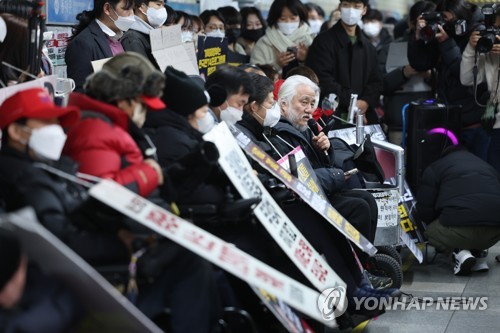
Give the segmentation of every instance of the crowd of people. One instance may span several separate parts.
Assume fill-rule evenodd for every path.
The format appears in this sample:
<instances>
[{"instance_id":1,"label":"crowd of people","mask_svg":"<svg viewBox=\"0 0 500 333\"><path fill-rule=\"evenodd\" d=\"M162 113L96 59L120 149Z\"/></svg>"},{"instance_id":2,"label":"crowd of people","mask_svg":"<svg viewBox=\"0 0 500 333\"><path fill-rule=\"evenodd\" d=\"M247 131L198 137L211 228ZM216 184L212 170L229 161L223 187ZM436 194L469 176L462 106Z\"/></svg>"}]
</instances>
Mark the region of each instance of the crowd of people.
<instances>
[{"instance_id":1,"label":"crowd of people","mask_svg":"<svg viewBox=\"0 0 500 333\"><path fill-rule=\"evenodd\" d=\"M362 114L365 125L381 124L391 142L400 145L404 137L404 105L421 98L442 100L447 104L461 104L460 146L443 149L442 156L424 172L416 203L422 220L430 224L425 232L430 244L443 253L453 253L455 275L489 270L484 261L488 249L500 239L500 217L492 213L500 200L500 118L499 114L500 48L500 6L477 7L463 0L416 1L405 18L388 28L391 20L370 5L369 0L341 0L328 18L320 6L295 0L274 0L265 19L257 7L223 7L193 15L172 9L161 0L94 0L94 10L80 12L66 51L67 76L76 83L66 105L57 105L43 88L24 89L7 98L0 106L1 149L0 154L0 208L7 213L31 205L40 223L95 268L137 262L137 288L125 291L137 308L168 332L220 332L224 308L237 307L248 312L261 332L274 331L280 324L269 316L249 286L172 241L162 237L88 196L77 177L93 180L110 179L217 236L309 287L310 283L252 214L255 202L243 199L218 163L217 147L202 138L221 121L237 128L277 161L301 146L329 203L369 241L374 243L379 215L376 199L365 189L371 170L345 174L354 166L338 159L340 153L322 129L310 124L314 118L327 129L349 128L348 113ZM85 314L72 291L48 277L26 256L14 232L0 230L0 249L5 253L0 262L0 332L65 332L78 326ZM356 297L390 298L401 295L389 277L372 274L373 258L352 245L341 233L264 168L249 159L255 173L290 220L346 284L347 313L337 320L344 327L352 326L352 314L372 318L382 311L356 308ZM152 53L150 34L154 29L179 24L183 43L197 43L199 36L228 39L228 59L231 53L247 60L238 66L222 65L207 77L191 76L170 66L162 70ZM30 69L25 50L29 29L27 20L6 12L0 14L6 30L0 45L0 59L25 72ZM4 86L25 82L25 74L2 67L0 79ZM388 61L394 44L403 45L409 56L395 66ZM95 74L91 62L110 58ZM304 317L312 327L321 327L319 323ZM163 321L168 308L169 321Z\"/></svg>"}]
</instances>

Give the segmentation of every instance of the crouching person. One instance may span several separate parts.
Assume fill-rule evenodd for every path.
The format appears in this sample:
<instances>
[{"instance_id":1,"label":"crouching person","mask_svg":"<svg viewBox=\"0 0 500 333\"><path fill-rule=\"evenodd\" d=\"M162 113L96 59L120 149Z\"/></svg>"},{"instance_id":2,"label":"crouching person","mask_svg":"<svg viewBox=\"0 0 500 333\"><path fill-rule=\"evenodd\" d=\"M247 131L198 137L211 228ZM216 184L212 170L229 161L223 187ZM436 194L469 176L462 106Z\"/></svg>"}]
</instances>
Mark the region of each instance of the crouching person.
<instances>
[{"instance_id":1,"label":"crouching person","mask_svg":"<svg viewBox=\"0 0 500 333\"><path fill-rule=\"evenodd\" d=\"M495 245L500 239L500 215L495 213L500 202L500 176L493 167L460 146L453 146L446 148L441 158L425 169L417 196L417 210L421 219L425 222L430 223L425 233L429 241L437 250L448 254L452 253L454 264L454 275L466 275L478 271L485 271L489 269L485 261L488 248Z\"/></svg>"}]
</instances>

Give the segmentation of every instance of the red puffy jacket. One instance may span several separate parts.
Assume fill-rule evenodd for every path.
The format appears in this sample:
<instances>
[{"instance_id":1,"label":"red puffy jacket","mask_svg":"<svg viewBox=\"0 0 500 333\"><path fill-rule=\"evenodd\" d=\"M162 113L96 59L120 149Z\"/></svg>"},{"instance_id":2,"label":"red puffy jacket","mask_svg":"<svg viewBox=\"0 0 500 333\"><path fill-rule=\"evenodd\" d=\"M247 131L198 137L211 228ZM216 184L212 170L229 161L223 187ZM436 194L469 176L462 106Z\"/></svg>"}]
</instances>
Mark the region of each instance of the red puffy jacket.
<instances>
[{"instance_id":1,"label":"red puffy jacket","mask_svg":"<svg viewBox=\"0 0 500 333\"><path fill-rule=\"evenodd\" d=\"M143 196L148 196L158 185L158 175L152 167L144 162L142 153L133 139L128 132L129 118L122 110L112 105L98 101L79 93L72 93L67 104L79 107L82 112L82 118L79 123L70 129L63 153L77 161L80 165L79 171L88 174L103 178L111 179Z\"/></svg>"}]
</instances>

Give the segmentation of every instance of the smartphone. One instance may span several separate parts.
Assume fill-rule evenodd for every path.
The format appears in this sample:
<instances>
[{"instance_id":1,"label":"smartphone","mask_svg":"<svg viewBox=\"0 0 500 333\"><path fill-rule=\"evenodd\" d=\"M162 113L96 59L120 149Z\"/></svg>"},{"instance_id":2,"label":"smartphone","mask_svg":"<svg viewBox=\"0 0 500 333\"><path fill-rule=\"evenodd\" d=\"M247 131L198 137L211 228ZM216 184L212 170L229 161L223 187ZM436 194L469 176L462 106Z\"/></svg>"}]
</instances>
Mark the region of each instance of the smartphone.
<instances>
[{"instance_id":1,"label":"smartphone","mask_svg":"<svg viewBox=\"0 0 500 333\"><path fill-rule=\"evenodd\" d=\"M296 57L297 53L297 47L287 47L286 51L295 55Z\"/></svg>"},{"instance_id":2,"label":"smartphone","mask_svg":"<svg viewBox=\"0 0 500 333\"><path fill-rule=\"evenodd\" d=\"M352 169L348 171L344 172L344 176L350 176L358 173L360 171L356 168L355 168L353 169Z\"/></svg>"}]
</instances>

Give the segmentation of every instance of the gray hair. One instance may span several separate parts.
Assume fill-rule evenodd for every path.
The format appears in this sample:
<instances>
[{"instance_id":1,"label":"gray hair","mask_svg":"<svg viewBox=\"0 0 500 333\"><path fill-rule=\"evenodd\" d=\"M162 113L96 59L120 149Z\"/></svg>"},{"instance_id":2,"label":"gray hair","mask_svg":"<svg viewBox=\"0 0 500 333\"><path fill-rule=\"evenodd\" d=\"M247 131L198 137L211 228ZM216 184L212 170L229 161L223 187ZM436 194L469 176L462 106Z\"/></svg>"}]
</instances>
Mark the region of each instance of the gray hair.
<instances>
[{"instance_id":1,"label":"gray hair","mask_svg":"<svg viewBox=\"0 0 500 333\"><path fill-rule=\"evenodd\" d=\"M312 81L308 78L304 76L300 75L293 75L286 79L280 88L278 95L278 103L284 102L290 105L290 103L297 92L297 88L302 85L305 85L311 88L314 92L316 96L315 109L316 109L319 103L320 88Z\"/></svg>"}]
</instances>

